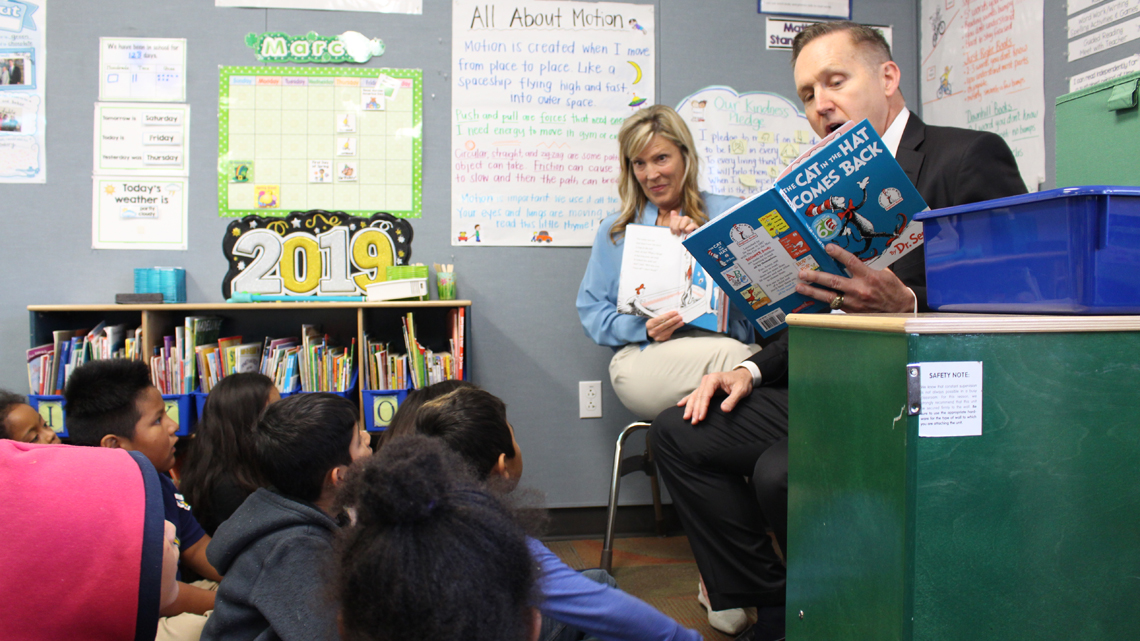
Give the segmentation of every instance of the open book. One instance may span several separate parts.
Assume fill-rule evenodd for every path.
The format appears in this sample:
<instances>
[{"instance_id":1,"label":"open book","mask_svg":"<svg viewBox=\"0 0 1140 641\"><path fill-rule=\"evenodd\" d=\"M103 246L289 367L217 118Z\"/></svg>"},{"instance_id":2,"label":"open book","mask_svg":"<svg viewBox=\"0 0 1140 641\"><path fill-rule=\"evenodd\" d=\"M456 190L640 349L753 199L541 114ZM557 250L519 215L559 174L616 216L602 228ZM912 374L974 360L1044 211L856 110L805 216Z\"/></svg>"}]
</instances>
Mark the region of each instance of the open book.
<instances>
[{"instance_id":1,"label":"open book","mask_svg":"<svg viewBox=\"0 0 1140 641\"><path fill-rule=\"evenodd\" d=\"M884 268L922 244L922 224L913 220L913 215L929 208L867 120L857 123L849 122L819 142L789 165L771 188L746 200L689 235L684 244L728 295L729 299L767 336L783 328L786 314L830 311L829 305L795 292L799 269L814 269L848 277L847 270L824 252L824 243L835 243L857 256L872 269Z\"/></svg>"},{"instance_id":2,"label":"open book","mask_svg":"<svg viewBox=\"0 0 1140 641\"><path fill-rule=\"evenodd\" d=\"M671 233L669 227L648 225L628 225L625 231L623 258L617 297L617 309L621 313L652 318L670 311L679 311L685 323L711 331L724 333L727 328L727 300L723 292L707 275L701 266L685 248L681 238Z\"/></svg>"}]
</instances>

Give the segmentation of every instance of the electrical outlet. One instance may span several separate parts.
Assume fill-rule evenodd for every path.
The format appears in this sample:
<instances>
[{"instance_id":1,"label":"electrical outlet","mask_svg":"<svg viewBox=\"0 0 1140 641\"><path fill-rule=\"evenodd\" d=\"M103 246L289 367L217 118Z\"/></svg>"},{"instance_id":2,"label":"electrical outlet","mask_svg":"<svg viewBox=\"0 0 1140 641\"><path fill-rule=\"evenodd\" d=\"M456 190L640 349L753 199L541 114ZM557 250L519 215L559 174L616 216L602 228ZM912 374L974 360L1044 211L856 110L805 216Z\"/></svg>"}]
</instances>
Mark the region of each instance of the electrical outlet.
<instances>
[{"instance_id":1,"label":"electrical outlet","mask_svg":"<svg viewBox=\"0 0 1140 641\"><path fill-rule=\"evenodd\" d=\"M601 381L579 381L579 417L583 419L588 418L602 418L601 393Z\"/></svg>"}]
</instances>

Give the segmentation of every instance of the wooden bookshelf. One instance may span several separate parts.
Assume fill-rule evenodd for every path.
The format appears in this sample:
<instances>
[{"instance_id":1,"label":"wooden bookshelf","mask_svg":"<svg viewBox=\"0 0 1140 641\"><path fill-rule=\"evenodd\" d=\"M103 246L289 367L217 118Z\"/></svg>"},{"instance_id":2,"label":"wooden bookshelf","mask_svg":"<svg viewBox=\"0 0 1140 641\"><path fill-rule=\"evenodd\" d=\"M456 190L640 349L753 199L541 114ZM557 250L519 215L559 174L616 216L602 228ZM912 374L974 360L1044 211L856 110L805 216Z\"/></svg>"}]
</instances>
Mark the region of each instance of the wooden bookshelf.
<instances>
[{"instance_id":1,"label":"wooden bookshelf","mask_svg":"<svg viewBox=\"0 0 1140 641\"><path fill-rule=\"evenodd\" d=\"M125 324L129 328L142 327L142 353L147 357L162 344L163 336L172 335L188 316L216 316L223 319L222 336L241 335L246 342L260 341L267 336L278 337L299 336L301 324L314 324L338 346L347 346L356 338L358 373L364 362L364 335L399 345L403 341L399 318L409 312L414 312L420 343L436 352L449 351L448 313L455 308L471 308L468 300L432 301L346 302L311 302L140 304L133 305L97 304L62 305L29 305L29 347L52 343L52 331L95 327L101 320L109 324ZM359 376L357 399L363 413L363 376ZM464 372L470 372L470 350L464 345ZM470 312L465 314L464 336L470 336Z\"/></svg>"}]
</instances>

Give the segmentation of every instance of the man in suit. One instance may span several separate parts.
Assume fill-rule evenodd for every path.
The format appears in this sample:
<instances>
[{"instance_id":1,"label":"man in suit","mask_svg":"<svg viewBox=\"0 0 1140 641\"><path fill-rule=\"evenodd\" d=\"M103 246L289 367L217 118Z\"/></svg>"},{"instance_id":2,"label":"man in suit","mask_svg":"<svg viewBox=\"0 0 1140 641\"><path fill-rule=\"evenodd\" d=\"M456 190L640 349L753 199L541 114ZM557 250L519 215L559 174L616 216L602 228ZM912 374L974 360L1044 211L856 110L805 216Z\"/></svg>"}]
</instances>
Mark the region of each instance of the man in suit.
<instances>
[{"instance_id":1,"label":"man in suit","mask_svg":"<svg viewBox=\"0 0 1140 641\"><path fill-rule=\"evenodd\" d=\"M692 546L714 612L756 606L760 620L737 639L753 641L783 637L785 569L764 526L771 527L782 549L786 549L787 513L787 332L732 371L707 375L697 390L655 419L650 437L658 466ZM868 119L929 206L933 209L1026 193L1014 157L1003 140L994 134L954 128L928 126L907 109L899 87L900 71L880 33L849 21L815 24L795 37L792 56L796 87L812 129L822 138L850 120ZM851 278L804 269L796 290L847 312L907 312L927 308L924 254L920 246L887 269L875 272L835 244L827 245L828 253L848 268Z\"/></svg>"}]
</instances>

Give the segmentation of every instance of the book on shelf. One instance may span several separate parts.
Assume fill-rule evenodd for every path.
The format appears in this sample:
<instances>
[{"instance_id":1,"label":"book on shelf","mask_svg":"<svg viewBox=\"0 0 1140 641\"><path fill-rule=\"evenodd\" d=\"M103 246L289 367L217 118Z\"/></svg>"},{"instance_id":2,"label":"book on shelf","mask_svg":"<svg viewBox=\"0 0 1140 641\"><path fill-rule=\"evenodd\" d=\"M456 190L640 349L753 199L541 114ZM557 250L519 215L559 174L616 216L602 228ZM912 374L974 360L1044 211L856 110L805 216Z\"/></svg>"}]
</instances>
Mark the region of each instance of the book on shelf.
<instances>
[{"instance_id":1,"label":"book on shelf","mask_svg":"<svg viewBox=\"0 0 1140 641\"><path fill-rule=\"evenodd\" d=\"M679 312L684 323L722 334L727 329L728 317L727 297L685 247L680 236L675 235L665 226L631 224L626 227L624 240L623 257L617 295L617 309L619 313L653 318L671 311Z\"/></svg>"},{"instance_id":2,"label":"book on shelf","mask_svg":"<svg viewBox=\"0 0 1140 641\"><path fill-rule=\"evenodd\" d=\"M881 270L922 244L922 226L912 217L928 207L868 121L850 122L821 140L789 165L771 188L747 199L690 234L683 243L764 337L784 328L786 313L830 312L830 305L795 292L800 269L817 270L848 277L847 270L824 251L825 244L834 243L850 252L871 268Z\"/></svg>"},{"instance_id":3,"label":"book on shelf","mask_svg":"<svg viewBox=\"0 0 1140 641\"><path fill-rule=\"evenodd\" d=\"M140 358L139 352L141 329L127 330L124 325L108 326L101 321L94 329L62 330L53 330L53 342L30 349L26 351L30 393L37 395L56 395L61 394L72 372L77 368L90 361L112 358Z\"/></svg>"},{"instance_id":4,"label":"book on shelf","mask_svg":"<svg viewBox=\"0 0 1140 641\"><path fill-rule=\"evenodd\" d=\"M183 337L179 359L185 363L181 388L188 391L194 387L195 378L200 378L197 373L197 347L217 342L221 332L222 319L218 317L200 316L186 316L181 328L176 328L176 332L180 329Z\"/></svg>"},{"instance_id":5,"label":"book on shelf","mask_svg":"<svg viewBox=\"0 0 1140 641\"><path fill-rule=\"evenodd\" d=\"M402 352L397 351L401 346L373 340L365 334L365 369L363 373L364 389L373 390L418 389L446 380L463 379L464 307L448 311L449 333L447 339L451 352L435 352L420 343L413 313L409 312L401 318Z\"/></svg>"}]
</instances>

